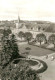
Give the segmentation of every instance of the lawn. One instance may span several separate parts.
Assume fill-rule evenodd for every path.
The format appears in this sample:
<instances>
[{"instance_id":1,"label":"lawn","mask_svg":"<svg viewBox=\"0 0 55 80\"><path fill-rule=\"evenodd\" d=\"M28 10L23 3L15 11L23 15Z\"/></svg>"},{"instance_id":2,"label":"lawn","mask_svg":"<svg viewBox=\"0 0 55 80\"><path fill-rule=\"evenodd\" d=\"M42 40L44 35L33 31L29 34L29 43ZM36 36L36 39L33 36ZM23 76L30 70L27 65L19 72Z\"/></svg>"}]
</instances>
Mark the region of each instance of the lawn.
<instances>
[{"instance_id":1,"label":"lawn","mask_svg":"<svg viewBox=\"0 0 55 80\"><path fill-rule=\"evenodd\" d=\"M55 52L47 49L44 49L39 47L26 44L22 44L20 45L19 43L19 47L20 53L29 52L29 55L40 56L44 56L48 54L54 53ZM32 48L30 50L26 50L26 47Z\"/></svg>"}]
</instances>

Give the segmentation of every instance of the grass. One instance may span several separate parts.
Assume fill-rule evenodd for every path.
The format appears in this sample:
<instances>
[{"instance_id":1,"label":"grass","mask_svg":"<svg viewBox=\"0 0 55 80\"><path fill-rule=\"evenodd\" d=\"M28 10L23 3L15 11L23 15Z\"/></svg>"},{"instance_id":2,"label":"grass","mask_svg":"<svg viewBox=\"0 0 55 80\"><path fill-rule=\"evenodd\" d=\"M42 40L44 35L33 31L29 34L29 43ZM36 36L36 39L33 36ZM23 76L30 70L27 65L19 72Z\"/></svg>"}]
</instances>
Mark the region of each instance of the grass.
<instances>
[{"instance_id":1,"label":"grass","mask_svg":"<svg viewBox=\"0 0 55 80\"><path fill-rule=\"evenodd\" d=\"M29 52L29 55L38 56L44 56L48 54L54 53L54 51L46 49L44 49L40 47L34 46L27 44L21 44L23 45L19 45L20 54L21 53ZM31 50L26 50L26 46L27 47L31 48Z\"/></svg>"}]
</instances>

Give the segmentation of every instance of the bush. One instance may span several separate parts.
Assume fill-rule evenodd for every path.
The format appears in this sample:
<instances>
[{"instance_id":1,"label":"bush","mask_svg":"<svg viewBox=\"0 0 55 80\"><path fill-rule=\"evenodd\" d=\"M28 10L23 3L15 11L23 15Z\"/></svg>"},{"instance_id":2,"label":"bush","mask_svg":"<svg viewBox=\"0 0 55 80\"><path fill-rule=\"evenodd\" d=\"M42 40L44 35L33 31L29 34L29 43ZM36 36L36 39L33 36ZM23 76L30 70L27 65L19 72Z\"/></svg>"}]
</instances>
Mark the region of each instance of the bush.
<instances>
[{"instance_id":1,"label":"bush","mask_svg":"<svg viewBox=\"0 0 55 80\"><path fill-rule=\"evenodd\" d=\"M34 66L38 64L38 62L36 61L31 60L27 60L27 62L28 62L30 66Z\"/></svg>"},{"instance_id":2,"label":"bush","mask_svg":"<svg viewBox=\"0 0 55 80\"><path fill-rule=\"evenodd\" d=\"M37 75L36 71L30 69L29 64L24 60L20 60L16 67L14 67L14 64L12 64L7 68L6 69L6 70L1 73L1 76L2 80L4 79L5 80L7 79L12 80L40 80L38 74ZM11 69L9 69L10 67ZM11 70L11 72L9 71ZM13 66L13 67L12 68L12 66ZM7 74L8 73L10 74Z\"/></svg>"}]
</instances>

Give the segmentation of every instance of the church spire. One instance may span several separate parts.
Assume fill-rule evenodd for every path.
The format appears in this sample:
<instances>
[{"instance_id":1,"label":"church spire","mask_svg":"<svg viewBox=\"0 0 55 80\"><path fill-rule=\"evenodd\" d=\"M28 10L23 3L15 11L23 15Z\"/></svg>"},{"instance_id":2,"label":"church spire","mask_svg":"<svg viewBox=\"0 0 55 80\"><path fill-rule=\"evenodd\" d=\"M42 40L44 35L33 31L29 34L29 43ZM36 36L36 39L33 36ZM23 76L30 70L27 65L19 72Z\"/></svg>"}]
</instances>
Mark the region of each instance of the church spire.
<instances>
[{"instance_id":1,"label":"church spire","mask_svg":"<svg viewBox=\"0 0 55 80\"><path fill-rule=\"evenodd\" d=\"M20 23L20 16L18 14L18 23Z\"/></svg>"}]
</instances>

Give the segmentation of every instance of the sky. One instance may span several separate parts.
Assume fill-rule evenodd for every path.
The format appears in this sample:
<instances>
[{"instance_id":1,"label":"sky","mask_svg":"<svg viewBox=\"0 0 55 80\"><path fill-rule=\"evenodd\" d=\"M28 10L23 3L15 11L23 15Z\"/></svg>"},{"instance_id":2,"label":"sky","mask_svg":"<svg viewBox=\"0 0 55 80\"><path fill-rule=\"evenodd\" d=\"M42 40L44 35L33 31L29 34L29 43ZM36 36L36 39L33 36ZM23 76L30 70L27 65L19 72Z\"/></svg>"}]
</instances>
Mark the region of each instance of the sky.
<instances>
[{"instance_id":1,"label":"sky","mask_svg":"<svg viewBox=\"0 0 55 80\"><path fill-rule=\"evenodd\" d=\"M55 22L55 0L0 0L0 20L9 20L18 19L18 14L20 17L20 19L25 20L42 20Z\"/></svg>"}]
</instances>

